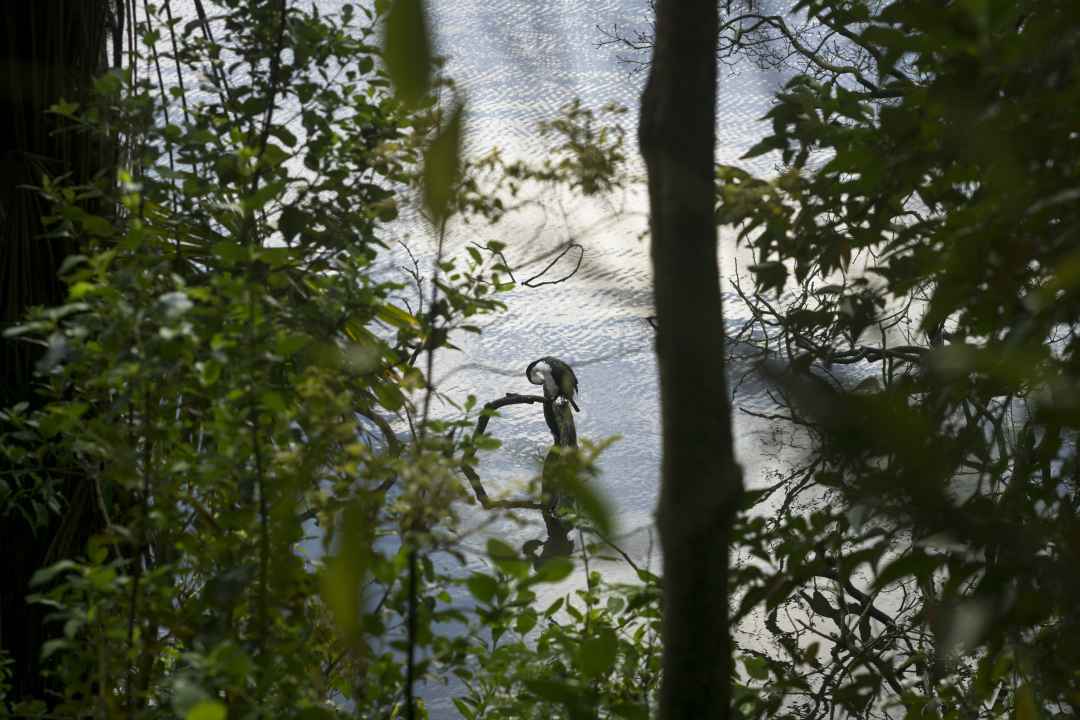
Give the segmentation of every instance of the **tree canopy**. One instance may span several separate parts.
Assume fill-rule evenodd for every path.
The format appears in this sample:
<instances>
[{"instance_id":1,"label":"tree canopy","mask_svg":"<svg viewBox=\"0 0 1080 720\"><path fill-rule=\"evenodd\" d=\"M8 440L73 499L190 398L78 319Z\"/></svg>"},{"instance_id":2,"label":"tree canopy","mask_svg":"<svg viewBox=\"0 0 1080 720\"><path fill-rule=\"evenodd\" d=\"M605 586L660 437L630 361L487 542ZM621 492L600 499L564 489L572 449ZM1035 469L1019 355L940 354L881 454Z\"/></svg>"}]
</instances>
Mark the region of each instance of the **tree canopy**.
<instances>
[{"instance_id":1,"label":"tree canopy","mask_svg":"<svg viewBox=\"0 0 1080 720\"><path fill-rule=\"evenodd\" d=\"M1066 107L1077 97L1076 56L1080 18L1073 3L801 2L797 7L868 60L863 70L792 77L767 116L773 129L747 156L776 151L782 164L774 178L760 180L735 167L719 167L718 217L755 251L756 294L739 287L753 318L738 336L774 381L779 420L799 426L812 441L803 463L768 490L782 495L780 515L761 519L750 549L763 560L745 565L740 614L763 601L765 631L779 652L762 655L761 678L782 679L802 697L797 714L886 712L889 704L950 717L1075 712L1079 664L1073 641L1077 603L1075 459L1073 271L1077 134Z\"/></svg>"}]
</instances>

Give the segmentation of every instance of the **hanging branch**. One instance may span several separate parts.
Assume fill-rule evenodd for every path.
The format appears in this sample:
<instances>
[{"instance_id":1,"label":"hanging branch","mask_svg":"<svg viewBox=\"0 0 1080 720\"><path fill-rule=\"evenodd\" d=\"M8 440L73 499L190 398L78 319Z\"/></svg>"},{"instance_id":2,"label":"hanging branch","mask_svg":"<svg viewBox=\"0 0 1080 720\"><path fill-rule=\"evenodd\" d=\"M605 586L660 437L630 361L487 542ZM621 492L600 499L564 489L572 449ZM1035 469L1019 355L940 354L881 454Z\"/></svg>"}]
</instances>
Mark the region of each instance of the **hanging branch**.
<instances>
[{"instance_id":1,"label":"hanging branch","mask_svg":"<svg viewBox=\"0 0 1080 720\"><path fill-rule=\"evenodd\" d=\"M583 261L585 250L581 244L571 240L566 243L560 250L552 250L557 255L542 270L519 283L514 274L509 261L501 250L495 250L488 246L474 242L469 244L484 252L488 252L498 257L502 262L510 278L515 284L519 284L524 287L534 288L563 283L577 274ZM578 249L579 255L572 271L555 280L545 280L541 282L534 282L544 276L572 249ZM546 253L524 264L528 265L551 254Z\"/></svg>"},{"instance_id":2,"label":"hanging branch","mask_svg":"<svg viewBox=\"0 0 1080 720\"><path fill-rule=\"evenodd\" d=\"M571 241L564 248L545 268L531 277L521 282L522 286L533 288L561 283L572 277L578 272L584 257L584 248L578 243ZM537 283L533 282L542 277L572 249L579 249L579 255L575 266L573 270L562 278L555 280L549 280Z\"/></svg>"}]
</instances>

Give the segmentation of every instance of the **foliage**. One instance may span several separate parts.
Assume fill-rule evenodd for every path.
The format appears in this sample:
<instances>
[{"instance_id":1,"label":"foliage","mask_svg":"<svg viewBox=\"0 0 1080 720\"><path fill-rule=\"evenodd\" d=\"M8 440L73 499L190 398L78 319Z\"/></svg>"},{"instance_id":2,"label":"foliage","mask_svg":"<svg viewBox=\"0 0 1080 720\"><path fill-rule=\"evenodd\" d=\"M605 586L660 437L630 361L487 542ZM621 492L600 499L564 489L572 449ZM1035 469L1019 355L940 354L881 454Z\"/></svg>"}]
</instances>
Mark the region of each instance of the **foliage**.
<instances>
[{"instance_id":1,"label":"foliage","mask_svg":"<svg viewBox=\"0 0 1080 720\"><path fill-rule=\"evenodd\" d=\"M137 77L138 62L97 79L94 99L51 108L66 132L121 140L121 166L81 186L45 175L39 191L52 209L45 226L82 249L62 264L67 303L37 310L6 336L44 347L37 374L44 407L15 406L2 411L0 511L42 529L50 516L96 518L98 527L83 553L42 567L33 582L56 636L42 649L58 696L3 708L20 715L218 718L259 716L321 718L353 712L375 716L424 714L414 690L426 680L470 679L477 688L530 681L557 688L560 655L594 669L594 703L625 695L636 668L654 662L643 649L649 629L618 640L623 675L610 679L596 663L637 618L598 604L606 591L593 577L583 611L547 617L537 632L551 662L544 669L522 662L526 635L541 619L529 606L533 586L565 578L570 562L553 562L535 573L503 547L495 564L514 572L489 581L492 595L464 605L460 575L446 559L464 561L454 515L468 496L461 469L498 441L468 432L476 417L475 399L440 419L432 411L432 358L463 332L476 332L475 317L502 309L500 294L515 288L506 246L496 242L451 252L445 239L450 218L496 221L510 210L494 199L506 183L543 182L607 190L622 158L616 142L592 142L594 113L577 106L553 126L563 164L536 168L491 156L477 166L459 158L464 116L453 86L405 48L427 48L422 3L393 3L384 54L375 33L383 12L345 4L336 16L287 4L222 0L215 12L185 23L165 6L150 6L139 31L155 73ZM435 250L418 261L402 283L391 221L413 211ZM596 472L592 448L561 462L588 518L599 521L595 494L580 482ZM477 634L499 628L512 615L521 642L496 658ZM160 69L174 62L181 81L166 87ZM67 477L77 477L81 493L65 494ZM561 699L538 695L537 712ZM489 187L476 178L497 175Z\"/></svg>"},{"instance_id":2,"label":"foliage","mask_svg":"<svg viewBox=\"0 0 1080 720\"><path fill-rule=\"evenodd\" d=\"M519 560L513 549L493 539L487 546L495 565L496 575L477 573L465 580L469 591L477 602L477 670L465 674L468 693L454 703L464 718L541 717L591 718L598 717L647 718L658 687L660 664L659 623L659 579L645 569L634 568L639 584L611 584L590 563L618 560L596 553L602 546L590 545L581 548L586 587L557 598L539 610L534 587L570 576L573 566L568 558L553 558L530 574L528 564Z\"/></svg>"},{"instance_id":3,"label":"foliage","mask_svg":"<svg viewBox=\"0 0 1080 720\"><path fill-rule=\"evenodd\" d=\"M747 713L772 716L881 715L899 707L914 715L979 717L1055 715L1077 707L1080 661L1074 642L1080 604L1075 578L1077 523L1075 375L1075 262L1077 138L1069 109L1080 93L1075 66L1080 20L1075 2L936 2L907 0L885 3L805 0L796 7L844 38L870 62L869 85L850 74L792 77L767 116L773 130L747 156L777 151L783 164L775 178L759 179L739 167L718 167L718 218L754 250L757 294L737 286L753 317L738 336L772 379L778 412L765 418L788 422L812 443L802 463L760 494L760 513L743 534L748 559L736 573L744 590L739 613L756 617L762 664L747 672L784 703L748 702Z\"/></svg>"}]
</instances>

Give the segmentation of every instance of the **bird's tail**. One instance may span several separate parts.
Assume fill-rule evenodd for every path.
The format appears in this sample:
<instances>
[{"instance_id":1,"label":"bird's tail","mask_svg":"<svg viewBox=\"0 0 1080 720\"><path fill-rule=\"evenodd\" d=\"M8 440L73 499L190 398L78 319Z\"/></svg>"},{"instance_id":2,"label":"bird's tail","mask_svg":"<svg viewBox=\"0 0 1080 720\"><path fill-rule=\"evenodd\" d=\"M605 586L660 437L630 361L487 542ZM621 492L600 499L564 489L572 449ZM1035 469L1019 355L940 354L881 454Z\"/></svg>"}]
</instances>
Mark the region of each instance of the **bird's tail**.
<instances>
[{"instance_id":1,"label":"bird's tail","mask_svg":"<svg viewBox=\"0 0 1080 720\"><path fill-rule=\"evenodd\" d=\"M580 409L576 403L573 398L569 398L569 401L571 405L575 411L580 412Z\"/></svg>"}]
</instances>

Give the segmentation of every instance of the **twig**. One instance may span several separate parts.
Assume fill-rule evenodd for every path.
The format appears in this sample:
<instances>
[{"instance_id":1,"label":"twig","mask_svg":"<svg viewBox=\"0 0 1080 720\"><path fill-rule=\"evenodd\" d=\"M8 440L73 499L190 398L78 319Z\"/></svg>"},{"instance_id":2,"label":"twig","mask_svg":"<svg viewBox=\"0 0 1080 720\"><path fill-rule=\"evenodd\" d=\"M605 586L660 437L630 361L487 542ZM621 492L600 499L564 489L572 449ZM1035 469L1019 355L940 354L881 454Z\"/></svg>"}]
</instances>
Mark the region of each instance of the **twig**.
<instances>
[{"instance_id":1,"label":"twig","mask_svg":"<svg viewBox=\"0 0 1080 720\"><path fill-rule=\"evenodd\" d=\"M491 500L483 485L477 472L469 463L474 455L471 451L459 468L468 480L478 501L486 509L518 509L545 510L548 506L534 500ZM546 399L542 396L508 393L503 397L489 402L485 404L473 433L474 439L484 434L494 411L502 407L517 404L524 404L543 403Z\"/></svg>"},{"instance_id":2,"label":"twig","mask_svg":"<svg viewBox=\"0 0 1080 720\"><path fill-rule=\"evenodd\" d=\"M582 263L584 255L584 248L578 243L571 241L564 248L543 270L520 283L525 287L534 288L561 283L573 277L578 271ZM571 250L575 248L579 249L579 256L575 265L574 269L564 276L556 280L551 280L535 283L534 281L543 276Z\"/></svg>"}]
</instances>

